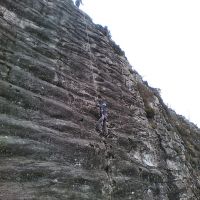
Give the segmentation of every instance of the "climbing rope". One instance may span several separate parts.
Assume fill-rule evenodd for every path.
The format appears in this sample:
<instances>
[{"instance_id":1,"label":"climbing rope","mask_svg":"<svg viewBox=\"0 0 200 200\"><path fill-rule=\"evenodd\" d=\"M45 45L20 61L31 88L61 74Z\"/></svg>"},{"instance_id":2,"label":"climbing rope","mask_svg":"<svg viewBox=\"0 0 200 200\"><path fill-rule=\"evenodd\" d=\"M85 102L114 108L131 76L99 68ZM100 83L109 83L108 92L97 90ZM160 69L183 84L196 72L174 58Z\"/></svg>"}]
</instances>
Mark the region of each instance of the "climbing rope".
<instances>
[{"instance_id":1,"label":"climbing rope","mask_svg":"<svg viewBox=\"0 0 200 200\"><path fill-rule=\"evenodd\" d=\"M84 12L84 20L86 28L87 42L86 50L89 52L90 61L89 62L89 66L92 73L92 81L95 89L96 95L95 100L97 99L98 93L98 89L97 84L95 78L94 71L94 67L92 61L93 56L92 55L90 41L88 31L88 27L86 19L86 15Z\"/></svg>"}]
</instances>

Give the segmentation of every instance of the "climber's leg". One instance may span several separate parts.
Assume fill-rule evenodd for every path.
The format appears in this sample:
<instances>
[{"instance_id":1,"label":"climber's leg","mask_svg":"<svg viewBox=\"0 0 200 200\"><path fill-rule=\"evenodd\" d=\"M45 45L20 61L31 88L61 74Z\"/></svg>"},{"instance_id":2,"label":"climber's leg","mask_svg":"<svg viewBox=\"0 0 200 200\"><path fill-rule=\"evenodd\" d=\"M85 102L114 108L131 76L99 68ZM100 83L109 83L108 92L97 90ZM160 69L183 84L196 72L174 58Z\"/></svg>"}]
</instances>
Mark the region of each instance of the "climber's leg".
<instances>
[{"instance_id":1,"label":"climber's leg","mask_svg":"<svg viewBox=\"0 0 200 200\"><path fill-rule=\"evenodd\" d=\"M106 118L104 118L103 123L103 132L104 136L107 136L108 135L108 131L106 122Z\"/></svg>"},{"instance_id":2,"label":"climber's leg","mask_svg":"<svg viewBox=\"0 0 200 200\"><path fill-rule=\"evenodd\" d=\"M96 130L102 132L103 128L104 115L100 116L102 117L97 121L96 128Z\"/></svg>"}]
</instances>

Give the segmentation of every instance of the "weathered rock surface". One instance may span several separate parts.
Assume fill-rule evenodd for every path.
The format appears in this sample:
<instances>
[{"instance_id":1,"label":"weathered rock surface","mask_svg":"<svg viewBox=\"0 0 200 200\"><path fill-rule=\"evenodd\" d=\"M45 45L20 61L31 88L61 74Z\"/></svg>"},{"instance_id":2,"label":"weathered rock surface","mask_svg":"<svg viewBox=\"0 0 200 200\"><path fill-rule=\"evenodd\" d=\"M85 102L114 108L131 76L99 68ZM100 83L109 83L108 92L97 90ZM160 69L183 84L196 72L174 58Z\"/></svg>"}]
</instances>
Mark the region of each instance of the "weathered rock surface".
<instances>
[{"instance_id":1,"label":"weathered rock surface","mask_svg":"<svg viewBox=\"0 0 200 200\"><path fill-rule=\"evenodd\" d=\"M75 7L72 0L0 0L0 200L64 200L68 199L113 200L143 199L154 200L185 200L200 199L200 130L194 125L165 106L157 90L148 86L136 71L132 70L121 49L111 40L107 29L93 23L87 15ZM108 123L109 135L106 139L95 132L95 124L98 119L98 111L95 100L99 94L109 102L109 119Z\"/></svg>"}]
</instances>

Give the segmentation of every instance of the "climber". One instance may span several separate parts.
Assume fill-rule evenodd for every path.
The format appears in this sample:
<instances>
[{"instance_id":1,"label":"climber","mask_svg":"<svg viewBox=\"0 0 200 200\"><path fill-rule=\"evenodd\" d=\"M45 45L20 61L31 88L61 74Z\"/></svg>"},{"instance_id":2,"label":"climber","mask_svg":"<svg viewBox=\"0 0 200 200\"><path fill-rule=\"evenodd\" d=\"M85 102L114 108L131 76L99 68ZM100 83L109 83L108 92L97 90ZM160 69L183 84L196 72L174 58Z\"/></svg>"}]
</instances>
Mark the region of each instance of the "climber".
<instances>
[{"instance_id":1,"label":"climber","mask_svg":"<svg viewBox=\"0 0 200 200\"><path fill-rule=\"evenodd\" d=\"M82 0L76 0L75 4L79 9L80 4L84 4L82 2Z\"/></svg>"},{"instance_id":2,"label":"climber","mask_svg":"<svg viewBox=\"0 0 200 200\"><path fill-rule=\"evenodd\" d=\"M103 135L107 136L108 134L107 126L106 123L108 115L108 113L107 104L105 100L100 99L98 102L97 106L100 108L100 119L97 121L96 130L101 132Z\"/></svg>"}]
</instances>

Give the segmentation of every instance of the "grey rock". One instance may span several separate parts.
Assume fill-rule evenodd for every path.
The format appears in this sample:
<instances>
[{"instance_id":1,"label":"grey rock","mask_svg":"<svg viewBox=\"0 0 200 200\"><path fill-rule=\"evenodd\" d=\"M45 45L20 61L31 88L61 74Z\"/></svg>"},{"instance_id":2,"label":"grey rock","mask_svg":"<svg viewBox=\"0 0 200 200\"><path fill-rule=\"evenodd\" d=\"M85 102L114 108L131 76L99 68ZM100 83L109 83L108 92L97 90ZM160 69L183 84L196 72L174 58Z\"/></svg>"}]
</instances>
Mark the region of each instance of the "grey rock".
<instances>
[{"instance_id":1,"label":"grey rock","mask_svg":"<svg viewBox=\"0 0 200 200\"><path fill-rule=\"evenodd\" d=\"M74 6L72 0L56 0L52 1L40 0L29 1L25 0L0 0L0 7L0 200L48 200L76 199L105 200L126 200L131 199L140 200L184 200L199 199L200 193L200 130L193 124L167 107L163 102L159 94L159 90L148 86L148 83L143 81L141 77L129 64L123 51L112 41L109 30L105 27L94 24L88 15ZM94 130L99 116L96 101L99 94L107 100L109 105L108 136L104 137Z\"/></svg>"}]
</instances>

